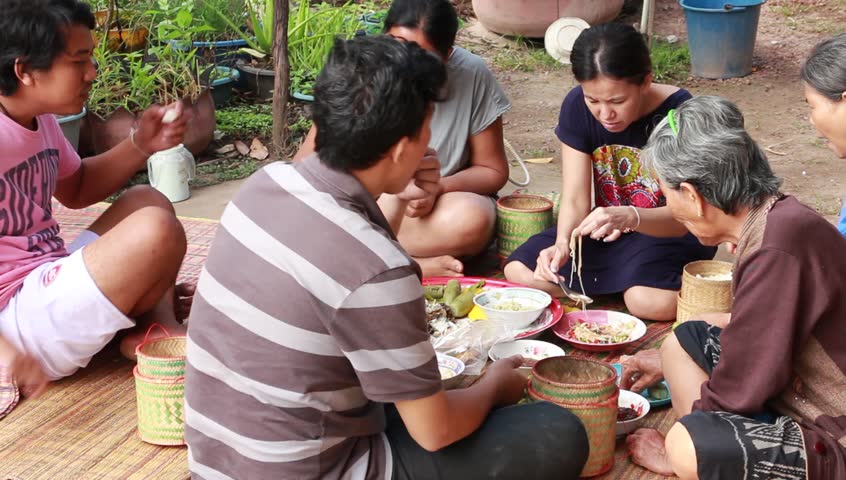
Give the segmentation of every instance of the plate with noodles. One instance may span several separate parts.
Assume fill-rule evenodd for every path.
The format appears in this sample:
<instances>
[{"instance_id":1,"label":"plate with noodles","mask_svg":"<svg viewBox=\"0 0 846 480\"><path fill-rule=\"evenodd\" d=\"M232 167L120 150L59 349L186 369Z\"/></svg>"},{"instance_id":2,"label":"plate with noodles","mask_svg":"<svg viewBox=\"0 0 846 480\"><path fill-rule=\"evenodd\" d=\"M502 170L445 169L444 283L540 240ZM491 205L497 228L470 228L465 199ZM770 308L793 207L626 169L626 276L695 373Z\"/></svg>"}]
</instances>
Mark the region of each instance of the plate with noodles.
<instances>
[{"instance_id":1,"label":"plate with noodles","mask_svg":"<svg viewBox=\"0 0 846 480\"><path fill-rule=\"evenodd\" d=\"M551 303L539 316L536 320L526 327L515 332L513 340L535 338L541 333L557 324L564 317L564 310L559 300L553 297ZM462 288L477 284L480 280L484 280L483 291L512 287L525 287L516 283L500 280L477 277L461 277L457 279ZM444 285L453 278L449 277L429 277L422 280L423 286ZM435 321L448 325L446 329L441 328L436 330L446 330L442 333L448 334L450 325L460 326L465 321L469 321L464 318L450 319L441 318ZM433 329L432 326L433 320L430 314L430 333ZM437 305L429 306L427 301L427 313L431 309Z\"/></svg>"},{"instance_id":2,"label":"plate with noodles","mask_svg":"<svg viewBox=\"0 0 846 480\"><path fill-rule=\"evenodd\" d=\"M589 351L611 351L620 349L642 338L646 332L646 326L644 322L631 315L616 311L596 310L581 310L571 312L565 315L563 320L552 329L555 334L577 348Z\"/></svg>"}]
</instances>

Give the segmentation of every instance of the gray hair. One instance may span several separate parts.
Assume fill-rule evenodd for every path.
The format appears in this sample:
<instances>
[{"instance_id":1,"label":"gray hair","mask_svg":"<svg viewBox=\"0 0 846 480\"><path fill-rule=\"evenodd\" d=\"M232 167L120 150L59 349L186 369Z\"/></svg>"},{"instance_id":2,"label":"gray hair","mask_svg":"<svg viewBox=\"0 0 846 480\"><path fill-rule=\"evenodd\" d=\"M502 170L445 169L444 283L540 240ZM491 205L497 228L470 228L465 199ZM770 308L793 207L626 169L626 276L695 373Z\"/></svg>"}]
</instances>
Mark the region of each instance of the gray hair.
<instances>
[{"instance_id":1,"label":"gray hair","mask_svg":"<svg viewBox=\"0 0 846 480\"><path fill-rule=\"evenodd\" d=\"M832 100L837 101L841 100L846 89L846 32L816 45L801 69L801 79L822 95Z\"/></svg>"},{"instance_id":2,"label":"gray hair","mask_svg":"<svg viewBox=\"0 0 846 480\"><path fill-rule=\"evenodd\" d=\"M769 197L777 193L782 182L773 172L763 151L744 129L744 118L737 106L725 99L714 96L700 96L687 101L673 112L677 134L672 131L668 118L663 119L653 131L641 155L645 167L656 174L666 187L677 191L683 181L693 185L707 202L728 214L733 214L743 207L754 208Z\"/></svg>"}]
</instances>

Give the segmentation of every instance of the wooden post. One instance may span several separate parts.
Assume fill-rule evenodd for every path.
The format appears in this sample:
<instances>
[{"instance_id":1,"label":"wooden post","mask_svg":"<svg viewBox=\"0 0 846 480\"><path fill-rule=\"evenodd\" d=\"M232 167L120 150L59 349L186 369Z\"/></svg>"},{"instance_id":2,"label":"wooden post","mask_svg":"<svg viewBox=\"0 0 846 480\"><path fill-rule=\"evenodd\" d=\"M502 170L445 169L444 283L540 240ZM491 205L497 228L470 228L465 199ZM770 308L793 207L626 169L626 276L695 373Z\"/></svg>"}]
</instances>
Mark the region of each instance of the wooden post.
<instances>
[{"instance_id":1,"label":"wooden post","mask_svg":"<svg viewBox=\"0 0 846 480\"><path fill-rule=\"evenodd\" d=\"M272 134L273 140L272 145L273 153L277 159L282 159L287 142L288 126L287 106L289 86L289 72L288 41L287 37L288 27L289 5L288 0L274 0L274 42L272 58L274 59L274 70L275 74L272 110L273 114L273 121Z\"/></svg>"}]
</instances>

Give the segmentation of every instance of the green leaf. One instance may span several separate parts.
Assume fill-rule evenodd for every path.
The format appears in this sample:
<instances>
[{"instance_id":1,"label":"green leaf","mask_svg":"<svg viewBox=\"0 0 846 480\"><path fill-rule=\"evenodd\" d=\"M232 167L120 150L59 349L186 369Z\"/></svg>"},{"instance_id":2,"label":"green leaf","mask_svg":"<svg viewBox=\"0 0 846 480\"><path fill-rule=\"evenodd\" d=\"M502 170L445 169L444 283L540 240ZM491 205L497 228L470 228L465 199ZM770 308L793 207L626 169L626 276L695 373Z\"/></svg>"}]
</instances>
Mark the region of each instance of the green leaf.
<instances>
[{"instance_id":1,"label":"green leaf","mask_svg":"<svg viewBox=\"0 0 846 480\"><path fill-rule=\"evenodd\" d=\"M252 48L251 48L244 47L239 49L240 52L246 53L256 58L261 59L265 58L267 56L266 54Z\"/></svg>"},{"instance_id":2,"label":"green leaf","mask_svg":"<svg viewBox=\"0 0 846 480\"><path fill-rule=\"evenodd\" d=\"M180 10L176 16L176 24L182 28L186 28L190 26L193 21L193 18L190 12L186 10Z\"/></svg>"}]
</instances>

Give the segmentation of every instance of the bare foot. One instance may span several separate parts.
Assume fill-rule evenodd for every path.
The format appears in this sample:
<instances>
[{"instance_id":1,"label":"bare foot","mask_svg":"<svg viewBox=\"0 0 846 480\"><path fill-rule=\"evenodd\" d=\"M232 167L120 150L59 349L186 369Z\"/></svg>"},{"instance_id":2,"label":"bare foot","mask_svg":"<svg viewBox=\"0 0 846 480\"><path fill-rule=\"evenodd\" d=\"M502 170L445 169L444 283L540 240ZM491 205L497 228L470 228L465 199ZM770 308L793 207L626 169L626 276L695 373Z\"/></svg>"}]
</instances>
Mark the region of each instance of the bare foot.
<instances>
[{"instance_id":1,"label":"bare foot","mask_svg":"<svg viewBox=\"0 0 846 480\"><path fill-rule=\"evenodd\" d=\"M435 257L415 257L422 270L423 278L443 276L450 277L463 277L463 263L451 256L446 255Z\"/></svg>"},{"instance_id":2,"label":"bare foot","mask_svg":"<svg viewBox=\"0 0 846 480\"><path fill-rule=\"evenodd\" d=\"M631 458L632 462L656 473L667 476L674 476L675 474L671 466L667 452L665 448L665 438L661 433L653 429L638 429L627 437L626 442L628 451Z\"/></svg>"},{"instance_id":3,"label":"bare foot","mask_svg":"<svg viewBox=\"0 0 846 480\"><path fill-rule=\"evenodd\" d=\"M174 293L174 313L177 321L183 323L187 320L193 301L194 294L196 289L196 284L180 283L175 286Z\"/></svg>"}]
</instances>

